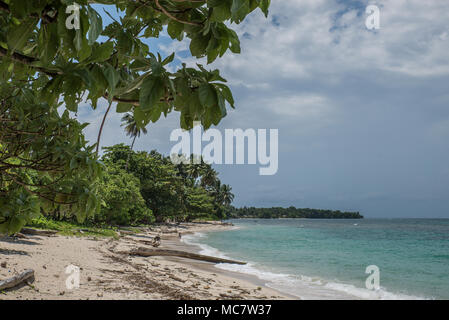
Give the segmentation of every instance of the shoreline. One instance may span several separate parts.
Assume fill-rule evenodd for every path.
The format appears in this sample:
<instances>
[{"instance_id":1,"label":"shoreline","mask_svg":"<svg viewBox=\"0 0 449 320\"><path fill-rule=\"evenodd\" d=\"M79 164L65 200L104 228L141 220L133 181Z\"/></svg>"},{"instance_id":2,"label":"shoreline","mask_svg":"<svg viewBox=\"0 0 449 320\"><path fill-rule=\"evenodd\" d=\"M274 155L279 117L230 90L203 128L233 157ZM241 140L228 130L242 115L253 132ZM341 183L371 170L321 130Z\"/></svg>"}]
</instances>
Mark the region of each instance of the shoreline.
<instances>
[{"instance_id":1,"label":"shoreline","mask_svg":"<svg viewBox=\"0 0 449 320\"><path fill-rule=\"evenodd\" d=\"M297 296L284 292L274 288L269 287L266 280L258 277L252 274L218 268L217 269L216 264L202 264L201 267L205 270L211 272L216 272L217 270L221 273L230 277L238 279L239 281L243 281L251 283L256 286L265 288L276 293L284 298L281 299L296 300L300 300L301 298ZM184 250L191 250L196 253L202 254L202 249L199 244L193 244L187 243L182 240L177 245L181 246ZM205 233L228 230L235 228L236 227L232 225L227 228L207 228L193 232L189 232L188 235L192 234L193 235L199 233Z\"/></svg>"},{"instance_id":2,"label":"shoreline","mask_svg":"<svg viewBox=\"0 0 449 320\"><path fill-rule=\"evenodd\" d=\"M228 270L235 270L247 274L253 275L266 282L266 286L273 288L284 294L290 294L293 299L308 300L422 300L435 299L432 295L428 295L417 293L411 293L404 290L381 287L375 290L371 290L362 286L358 286L350 281L342 281L327 275L314 276L313 271L308 273L298 272L300 269L281 272L277 271L276 264L271 264L272 267L267 269L265 264L269 261L265 259L261 260L255 255L255 260L260 262L253 265L249 264L249 268L229 265L223 265L223 269ZM231 253L232 251L226 246L220 245L216 238L210 242L212 246L208 246L209 241L201 241L201 237L197 242L202 246L203 252L210 252L214 255L227 258L223 252L219 252L217 248L223 248L223 251ZM217 239L221 239L220 243L233 243L233 238L238 237L244 244L246 240L246 229L244 232L237 232L231 235L224 234ZM251 229L251 224L237 224L238 228ZM236 251L241 253L236 256L242 257L245 251L241 247ZM263 237L256 237L256 241L265 241ZM250 242L254 234L247 237ZM259 234L264 234L263 230L258 230ZM253 256L249 251L246 255ZM254 241L250 244L250 246L254 246ZM354 219L344 219L350 221Z\"/></svg>"},{"instance_id":3,"label":"shoreline","mask_svg":"<svg viewBox=\"0 0 449 320\"><path fill-rule=\"evenodd\" d=\"M129 251L138 247L152 248L141 244L142 239L151 239L158 234L161 239L160 249L176 250L194 253L200 252L200 247L181 242L177 233L188 234L229 229L230 225L217 222L185 223L175 226L160 226L148 228L136 234L127 234L116 240L112 238L53 236L27 236L26 239L0 238L0 280L7 279L27 269L34 269L36 278L31 285L24 284L0 293L0 299L29 300L47 300L146 299L156 300L161 299L177 300L186 299L224 300L229 299L250 300L300 299L265 286L264 281L253 276L216 268L214 263L169 256L160 256L144 257L129 255ZM66 268L70 265L79 267L80 282L78 288L67 288L66 281L75 274Z\"/></svg>"}]
</instances>

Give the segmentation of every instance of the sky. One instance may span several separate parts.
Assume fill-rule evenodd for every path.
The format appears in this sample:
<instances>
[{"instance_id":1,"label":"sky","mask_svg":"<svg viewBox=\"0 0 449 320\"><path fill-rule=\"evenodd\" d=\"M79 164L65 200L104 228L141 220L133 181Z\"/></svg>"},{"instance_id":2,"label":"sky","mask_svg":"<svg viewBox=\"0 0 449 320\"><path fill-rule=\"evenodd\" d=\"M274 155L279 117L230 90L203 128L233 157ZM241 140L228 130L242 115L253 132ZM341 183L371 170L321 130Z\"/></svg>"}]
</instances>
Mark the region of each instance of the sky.
<instances>
[{"instance_id":1,"label":"sky","mask_svg":"<svg viewBox=\"0 0 449 320\"><path fill-rule=\"evenodd\" d=\"M366 217L398 218L402 217L449 218L449 2L442 0L345 1L341 0L272 0L269 17L265 18L260 11L255 11L240 25L232 25L241 38L242 54L229 53L206 68L219 69L233 91L237 105L217 127L222 132L228 128L279 129L279 168L277 174L270 176L259 176L259 165L214 165L223 183L231 184L235 195L234 206L289 206L359 211ZM135 149L149 151L155 149L167 156L175 143L169 140L171 131L179 127L179 113L175 112L148 127L148 134L136 140ZM149 44L166 56L173 52L177 54L176 65L183 61L192 66L198 61L190 56L188 50L189 41L175 42L165 35ZM131 142L120 127L121 114L111 113L106 122L102 138L102 146ZM92 124L85 129L86 137L94 144L106 106L104 101L95 112L86 104L80 107L79 120ZM380 9L380 30L367 30L365 7L375 3Z\"/></svg>"}]
</instances>

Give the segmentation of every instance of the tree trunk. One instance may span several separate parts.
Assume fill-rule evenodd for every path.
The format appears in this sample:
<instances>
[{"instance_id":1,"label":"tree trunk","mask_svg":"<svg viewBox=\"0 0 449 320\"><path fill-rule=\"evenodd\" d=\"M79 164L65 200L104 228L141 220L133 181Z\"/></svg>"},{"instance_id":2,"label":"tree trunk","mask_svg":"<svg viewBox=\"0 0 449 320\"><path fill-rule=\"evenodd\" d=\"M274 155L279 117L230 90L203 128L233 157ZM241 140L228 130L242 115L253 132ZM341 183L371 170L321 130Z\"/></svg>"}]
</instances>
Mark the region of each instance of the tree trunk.
<instances>
[{"instance_id":1,"label":"tree trunk","mask_svg":"<svg viewBox=\"0 0 449 320\"><path fill-rule=\"evenodd\" d=\"M25 281L34 277L34 270L30 269L26 270L22 273L11 278L1 281L0 282L0 291L3 290L12 288L16 286Z\"/></svg>"},{"instance_id":2,"label":"tree trunk","mask_svg":"<svg viewBox=\"0 0 449 320\"><path fill-rule=\"evenodd\" d=\"M133 147L137 137L137 135L135 135L133 139L133 141L131 145L131 152L133 149Z\"/></svg>"},{"instance_id":3,"label":"tree trunk","mask_svg":"<svg viewBox=\"0 0 449 320\"><path fill-rule=\"evenodd\" d=\"M100 142L103 129L107 116L110 110L112 105L112 101L111 101L106 111L101 124L98 135L97 139L96 154L98 157L98 153L100 149Z\"/></svg>"},{"instance_id":4,"label":"tree trunk","mask_svg":"<svg viewBox=\"0 0 449 320\"><path fill-rule=\"evenodd\" d=\"M126 166L125 167L125 171L129 170L128 169L129 161L130 157L130 153L127 158ZM132 152L133 148L135 141L137 137L136 134L133 139L133 141L131 145L131 150Z\"/></svg>"},{"instance_id":5,"label":"tree trunk","mask_svg":"<svg viewBox=\"0 0 449 320\"><path fill-rule=\"evenodd\" d=\"M51 236L55 235L58 231L46 230L39 230L28 228L22 228L21 231L22 234L34 235L47 236Z\"/></svg>"},{"instance_id":6,"label":"tree trunk","mask_svg":"<svg viewBox=\"0 0 449 320\"><path fill-rule=\"evenodd\" d=\"M182 251L163 249L149 249L140 247L129 252L130 255L134 255L146 257L153 256L173 256L209 262L217 263L221 263L238 264L243 265L247 263L245 262L238 261L226 259L203 255Z\"/></svg>"}]
</instances>

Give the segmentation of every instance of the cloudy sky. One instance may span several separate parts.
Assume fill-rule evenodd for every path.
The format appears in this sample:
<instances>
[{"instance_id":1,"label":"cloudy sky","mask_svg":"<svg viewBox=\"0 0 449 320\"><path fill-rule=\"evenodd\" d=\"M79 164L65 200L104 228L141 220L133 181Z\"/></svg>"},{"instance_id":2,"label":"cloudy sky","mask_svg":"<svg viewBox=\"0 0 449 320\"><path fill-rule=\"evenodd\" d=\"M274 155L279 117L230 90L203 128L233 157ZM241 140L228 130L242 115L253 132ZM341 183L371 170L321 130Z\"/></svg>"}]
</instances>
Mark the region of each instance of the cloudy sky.
<instances>
[{"instance_id":1,"label":"cloudy sky","mask_svg":"<svg viewBox=\"0 0 449 320\"><path fill-rule=\"evenodd\" d=\"M242 51L240 55L227 54L208 68L219 68L233 90L237 105L219 125L217 129L234 128L271 128L279 130L279 170L275 176L259 176L259 165L215 165L222 180L233 187L236 206L288 206L356 210L368 217L449 217L449 2L444 0L398 0L378 1L326 0L272 0L269 19L257 10L243 23L234 27L241 37ZM169 141L170 132L179 126L179 114L175 113L149 126L149 133L135 142L138 150L157 150L168 155L174 143ZM174 43L165 36L150 44L166 55L176 50L178 58L192 65L195 61L188 54L188 42ZM120 115L114 114L108 118L102 139L102 146L130 141L120 128ZM87 105L80 109L80 120L92 123L86 130L87 137L94 143L105 108L105 104L93 113ZM365 25L367 4L377 4L380 9L380 30L370 32Z\"/></svg>"}]
</instances>

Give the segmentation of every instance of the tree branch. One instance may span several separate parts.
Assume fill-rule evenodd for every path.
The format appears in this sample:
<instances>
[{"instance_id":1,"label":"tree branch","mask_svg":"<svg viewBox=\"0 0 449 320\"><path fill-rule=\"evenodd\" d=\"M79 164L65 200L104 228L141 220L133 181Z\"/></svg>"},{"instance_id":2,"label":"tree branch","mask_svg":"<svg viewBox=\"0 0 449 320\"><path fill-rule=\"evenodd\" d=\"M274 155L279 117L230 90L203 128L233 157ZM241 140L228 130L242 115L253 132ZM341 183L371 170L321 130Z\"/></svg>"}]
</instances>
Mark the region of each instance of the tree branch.
<instances>
[{"instance_id":1,"label":"tree branch","mask_svg":"<svg viewBox=\"0 0 449 320\"><path fill-rule=\"evenodd\" d=\"M183 24L186 24L196 26L203 26L203 24L201 23L186 21L181 20L175 17L170 13L161 5L160 6L159 0L154 0L157 7L166 15L171 19ZM176 1L179 2L185 2L183 1Z\"/></svg>"},{"instance_id":2,"label":"tree branch","mask_svg":"<svg viewBox=\"0 0 449 320\"><path fill-rule=\"evenodd\" d=\"M105 121L110 110L112 105L112 101L111 101L103 118L99 131L97 140L96 151L97 157L98 155L99 149L101 136L102 132L105 122Z\"/></svg>"},{"instance_id":3,"label":"tree branch","mask_svg":"<svg viewBox=\"0 0 449 320\"><path fill-rule=\"evenodd\" d=\"M52 199L48 196L36 191L31 190L27 185L19 180L16 179L13 175L6 173L8 172L3 172L7 175L16 183L19 185L21 185L26 191L39 197L47 200L54 203L64 205L71 205L77 203L75 202L63 202Z\"/></svg>"},{"instance_id":4,"label":"tree branch","mask_svg":"<svg viewBox=\"0 0 449 320\"><path fill-rule=\"evenodd\" d=\"M63 73L60 71L56 71L58 72L51 71L44 68L32 65L33 63L38 61L38 59L15 52L11 54L9 54L7 50L1 47L0 48L0 56L5 57L7 57L14 61L27 65L31 67L48 75L53 76L61 75Z\"/></svg>"},{"instance_id":5,"label":"tree branch","mask_svg":"<svg viewBox=\"0 0 449 320\"><path fill-rule=\"evenodd\" d=\"M130 99L126 99L113 96L112 99L113 102L124 103L131 104L137 107L141 105L140 104L139 100ZM172 97L168 97L170 98L164 98L160 99L160 102L163 102L174 101L174 98ZM109 100L109 96L107 92L102 96L106 99Z\"/></svg>"}]
</instances>

